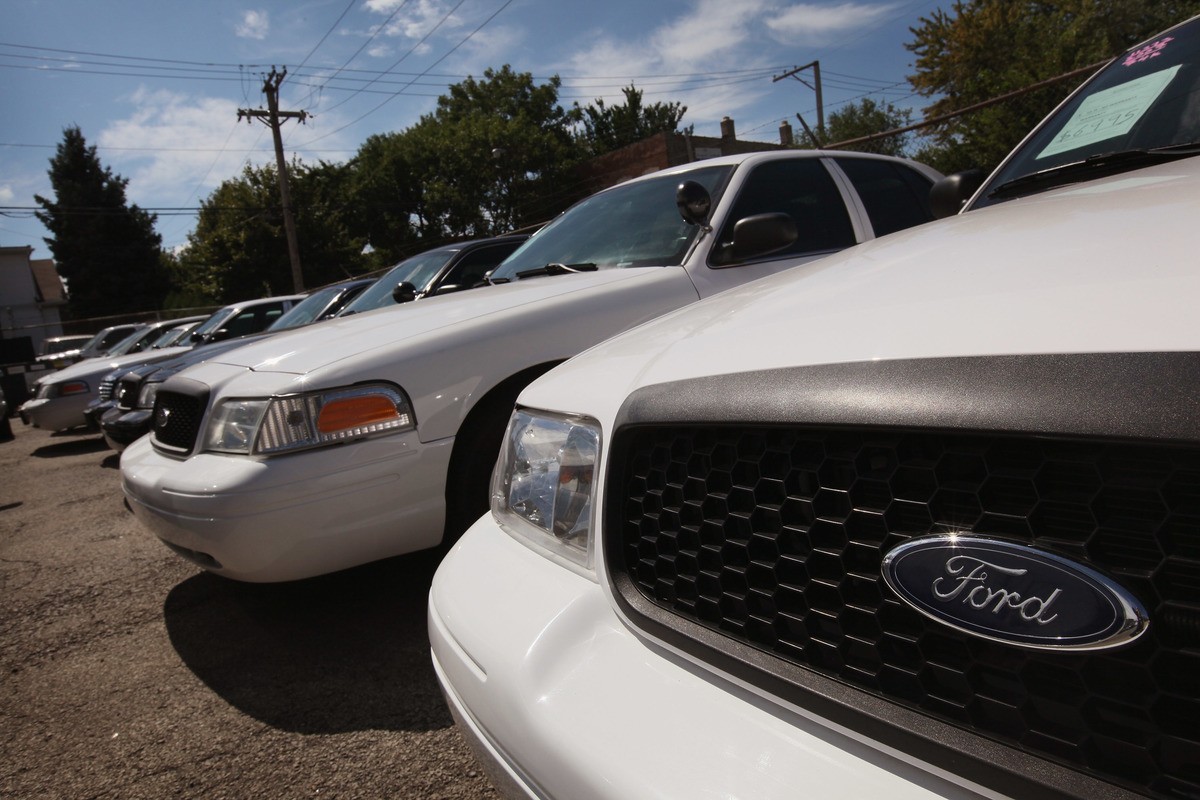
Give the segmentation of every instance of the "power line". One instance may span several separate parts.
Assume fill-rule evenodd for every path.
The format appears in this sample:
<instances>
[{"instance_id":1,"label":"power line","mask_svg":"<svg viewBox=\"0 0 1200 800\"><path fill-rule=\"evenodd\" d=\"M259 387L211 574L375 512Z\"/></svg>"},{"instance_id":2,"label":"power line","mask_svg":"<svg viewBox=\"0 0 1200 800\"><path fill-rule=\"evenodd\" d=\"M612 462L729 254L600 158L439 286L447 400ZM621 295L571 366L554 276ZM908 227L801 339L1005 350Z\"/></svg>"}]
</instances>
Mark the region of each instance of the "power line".
<instances>
[{"instance_id":1,"label":"power line","mask_svg":"<svg viewBox=\"0 0 1200 800\"><path fill-rule=\"evenodd\" d=\"M430 69L443 61L456 51L511 4L514 0L507 0L501 6L465 37L430 65ZM368 116L376 112L393 99L403 93L404 88L402 88L369 111L350 122L332 131L298 146L303 147L344 130L356 124ZM465 0L460 0L427 35L420 42L424 42L435 30L442 25ZM421 77L425 74L422 73L416 77Z\"/></svg>"}]
</instances>

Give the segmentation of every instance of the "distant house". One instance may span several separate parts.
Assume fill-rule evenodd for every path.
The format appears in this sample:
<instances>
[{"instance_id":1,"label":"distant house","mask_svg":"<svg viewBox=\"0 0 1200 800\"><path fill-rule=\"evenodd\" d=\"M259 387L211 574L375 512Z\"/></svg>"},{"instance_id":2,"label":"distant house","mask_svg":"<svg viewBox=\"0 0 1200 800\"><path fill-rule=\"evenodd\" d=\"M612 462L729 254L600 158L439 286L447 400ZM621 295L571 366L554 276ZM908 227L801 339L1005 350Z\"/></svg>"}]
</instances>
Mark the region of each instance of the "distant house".
<instances>
[{"instance_id":1,"label":"distant house","mask_svg":"<svg viewBox=\"0 0 1200 800\"><path fill-rule=\"evenodd\" d=\"M63 331L60 311L66 304L65 288L52 259L31 259L33 248L29 246L0 247L0 363L31 361L45 338L61 335Z\"/></svg>"}]
</instances>

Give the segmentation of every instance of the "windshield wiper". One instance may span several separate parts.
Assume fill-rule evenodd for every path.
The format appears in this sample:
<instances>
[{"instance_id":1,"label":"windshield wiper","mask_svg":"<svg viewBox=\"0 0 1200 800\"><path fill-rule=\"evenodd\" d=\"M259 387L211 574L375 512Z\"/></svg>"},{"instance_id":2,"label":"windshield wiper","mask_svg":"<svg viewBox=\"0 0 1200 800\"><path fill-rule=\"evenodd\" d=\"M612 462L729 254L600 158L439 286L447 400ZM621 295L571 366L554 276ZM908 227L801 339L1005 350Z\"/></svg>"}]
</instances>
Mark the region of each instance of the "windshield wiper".
<instances>
[{"instance_id":1,"label":"windshield wiper","mask_svg":"<svg viewBox=\"0 0 1200 800\"><path fill-rule=\"evenodd\" d=\"M1072 183L1084 176L1092 178L1115 174L1142 166L1156 164L1200 154L1200 142L1185 143L1149 149L1137 149L1097 154L1082 160L1068 163L1029 174L1004 182L988 193L986 197L999 199L1021 194L1030 191L1040 191Z\"/></svg>"},{"instance_id":2,"label":"windshield wiper","mask_svg":"<svg viewBox=\"0 0 1200 800\"><path fill-rule=\"evenodd\" d=\"M595 271L598 266L594 263L588 262L568 264L553 262L543 266L514 273L516 278L521 279L528 277L543 275L557 275Z\"/></svg>"}]
</instances>

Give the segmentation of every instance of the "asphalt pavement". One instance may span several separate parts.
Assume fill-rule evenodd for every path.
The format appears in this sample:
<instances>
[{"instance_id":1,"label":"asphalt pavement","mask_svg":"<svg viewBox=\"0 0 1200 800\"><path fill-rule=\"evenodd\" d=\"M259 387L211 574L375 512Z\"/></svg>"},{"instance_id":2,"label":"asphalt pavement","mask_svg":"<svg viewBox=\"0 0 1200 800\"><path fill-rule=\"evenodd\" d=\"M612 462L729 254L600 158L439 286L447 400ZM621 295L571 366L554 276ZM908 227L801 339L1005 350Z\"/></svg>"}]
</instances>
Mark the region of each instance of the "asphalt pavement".
<instances>
[{"instance_id":1,"label":"asphalt pavement","mask_svg":"<svg viewBox=\"0 0 1200 800\"><path fill-rule=\"evenodd\" d=\"M204 573L173 554L139 525L123 504L117 457L97 435L46 433L12 420L14 438L0 445L0 798L498 798L456 729L439 691L430 661L424 606L437 554L417 554L310 581L272 585L241 584Z\"/></svg>"}]
</instances>

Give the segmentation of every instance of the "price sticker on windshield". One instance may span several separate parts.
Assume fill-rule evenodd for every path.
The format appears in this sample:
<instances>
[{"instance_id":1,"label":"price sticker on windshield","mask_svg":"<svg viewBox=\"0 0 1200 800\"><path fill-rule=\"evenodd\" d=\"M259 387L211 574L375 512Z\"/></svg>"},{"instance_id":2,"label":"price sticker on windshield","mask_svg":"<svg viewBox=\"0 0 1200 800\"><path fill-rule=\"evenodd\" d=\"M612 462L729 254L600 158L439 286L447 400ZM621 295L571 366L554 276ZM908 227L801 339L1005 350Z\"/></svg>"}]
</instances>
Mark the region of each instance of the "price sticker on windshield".
<instances>
[{"instance_id":1,"label":"price sticker on windshield","mask_svg":"<svg viewBox=\"0 0 1200 800\"><path fill-rule=\"evenodd\" d=\"M1041 159L1128 133L1157 99L1179 70L1178 65L1099 92L1085 99L1070 119L1049 144L1035 158Z\"/></svg>"}]
</instances>

